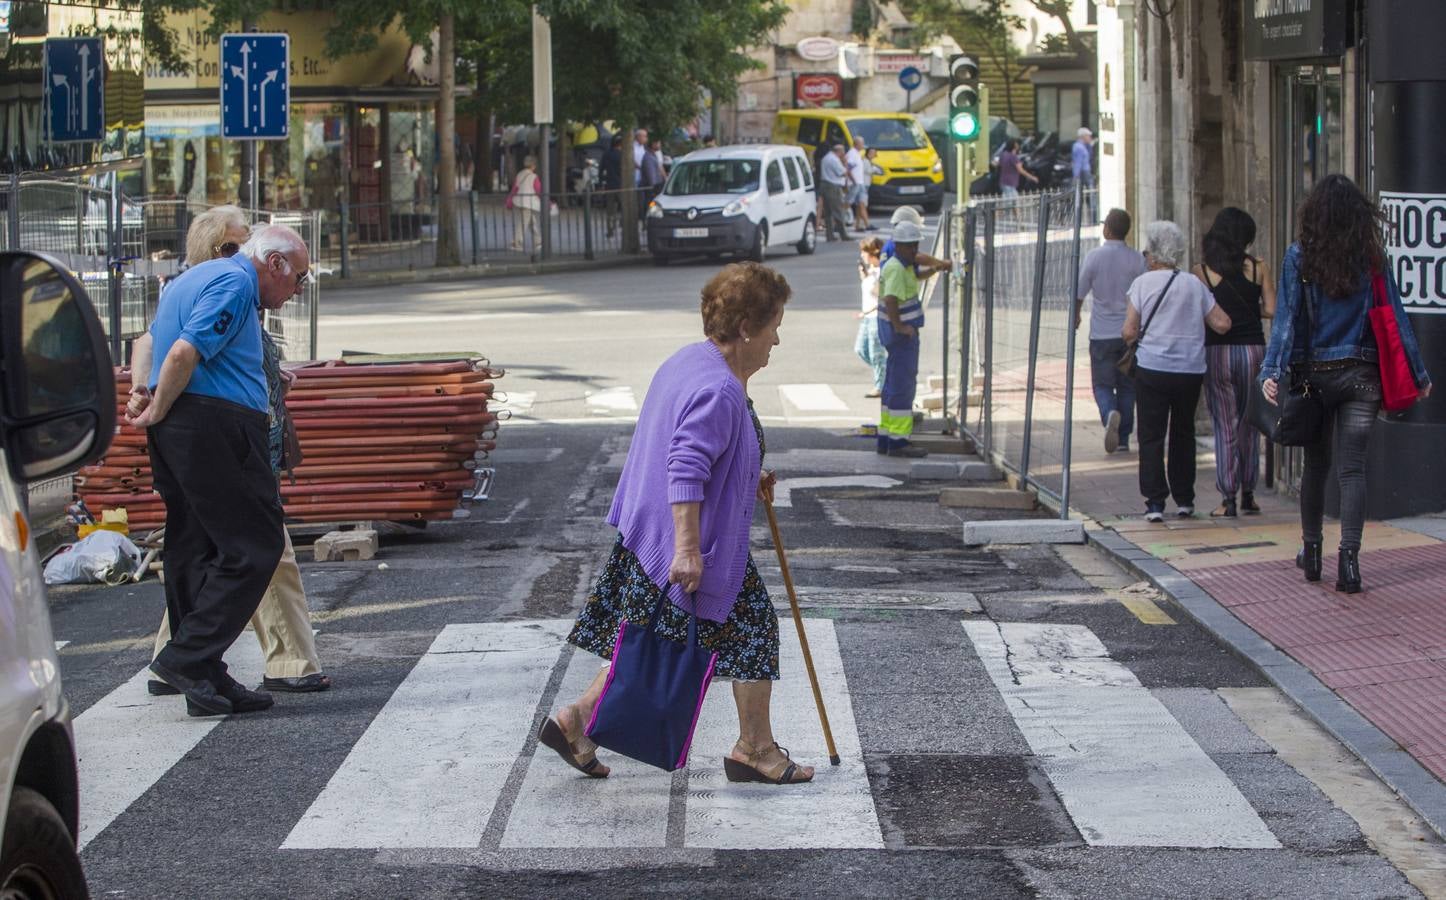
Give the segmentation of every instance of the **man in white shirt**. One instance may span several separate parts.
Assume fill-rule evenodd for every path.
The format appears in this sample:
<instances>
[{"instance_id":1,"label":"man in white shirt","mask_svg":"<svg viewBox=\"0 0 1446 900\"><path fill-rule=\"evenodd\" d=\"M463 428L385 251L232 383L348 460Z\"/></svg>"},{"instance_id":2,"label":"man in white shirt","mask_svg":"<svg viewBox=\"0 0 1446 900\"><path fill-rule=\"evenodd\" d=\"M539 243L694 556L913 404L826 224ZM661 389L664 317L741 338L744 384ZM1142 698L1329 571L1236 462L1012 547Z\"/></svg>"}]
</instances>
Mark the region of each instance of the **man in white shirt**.
<instances>
[{"instance_id":1,"label":"man in white shirt","mask_svg":"<svg viewBox=\"0 0 1446 900\"><path fill-rule=\"evenodd\" d=\"M862 137L855 137L852 146L844 156L849 176L846 203L853 215L853 225L857 231L874 230L869 222L867 209L868 189L872 179L869 173L871 166L864 157L866 146Z\"/></svg>"},{"instance_id":2,"label":"man in white shirt","mask_svg":"<svg viewBox=\"0 0 1446 900\"><path fill-rule=\"evenodd\" d=\"M845 160L845 151L842 142L832 145L831 151L823 156L820 165L820 189L823 195L825 212L826 240L833 241L836 233L839 240L848 240L847 227L844 216L845 192L848 182L848 172Z\"/></svg>"}]
</instances>

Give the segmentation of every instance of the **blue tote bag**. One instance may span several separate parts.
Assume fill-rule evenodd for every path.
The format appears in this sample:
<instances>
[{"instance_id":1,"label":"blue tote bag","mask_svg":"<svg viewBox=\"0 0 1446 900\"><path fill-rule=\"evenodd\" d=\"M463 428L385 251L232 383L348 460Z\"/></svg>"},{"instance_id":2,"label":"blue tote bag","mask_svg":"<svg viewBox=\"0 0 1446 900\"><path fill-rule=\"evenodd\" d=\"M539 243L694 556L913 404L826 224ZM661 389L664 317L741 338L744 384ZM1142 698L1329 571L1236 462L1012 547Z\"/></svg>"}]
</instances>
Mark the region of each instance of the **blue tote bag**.
<instances>
[{"instance_id":1,"label":"blue tote bag","mask_svg":"<svg viewBox=\"0 0 1446 900\"><path fill-rule=\"evenodd\" d=\"M688 641L684 644L667 638L654 630L663 615L667 594L660 594L647 627L624 621L614 647L609 674L585 734L602 747L670 772L686 765L692 738L718 655L698 645L696 616L689 615Z\"/></svg>"}]
</instances>

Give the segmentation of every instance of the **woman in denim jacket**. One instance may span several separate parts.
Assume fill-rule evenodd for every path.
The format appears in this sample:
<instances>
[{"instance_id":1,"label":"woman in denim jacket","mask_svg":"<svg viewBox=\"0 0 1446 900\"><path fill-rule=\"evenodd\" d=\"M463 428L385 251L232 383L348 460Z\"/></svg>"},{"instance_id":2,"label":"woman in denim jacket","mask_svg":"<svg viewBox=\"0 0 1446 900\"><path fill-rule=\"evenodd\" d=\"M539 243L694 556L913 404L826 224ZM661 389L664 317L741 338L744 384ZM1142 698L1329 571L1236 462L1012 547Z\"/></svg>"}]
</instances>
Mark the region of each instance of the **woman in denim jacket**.
<instances>
[{"instance_id":1,"label":"woman in denim jacket","mask_svg":"<svg viewBox=\"0 0 1446 900\"><path fill-rule=\"evenodd\" d=\"M1382 246L1381 213L1346 176L1329 174L1314 187L1301 207L1298 241L1286 250L1279 277L1278 306L1260 375L1265 398L1276 403L1280 384L1287 370L1308 375L1328 414L1320 440L1306 448L1300 500L1303 546L1296 559L1307 581L1319 581L1322 569L1322 526L1325 486L1334 445L1341 493L1341 532L1336 590L1352 594L1362 590L1358 559L1366 507L1365 461L1370 432L1382 399L1375 338L1367 314L1373 303L1372 272L1383 271L1402 341L1422 400L1431 392L1431 384Z\"/></svg>"}]
</instances>

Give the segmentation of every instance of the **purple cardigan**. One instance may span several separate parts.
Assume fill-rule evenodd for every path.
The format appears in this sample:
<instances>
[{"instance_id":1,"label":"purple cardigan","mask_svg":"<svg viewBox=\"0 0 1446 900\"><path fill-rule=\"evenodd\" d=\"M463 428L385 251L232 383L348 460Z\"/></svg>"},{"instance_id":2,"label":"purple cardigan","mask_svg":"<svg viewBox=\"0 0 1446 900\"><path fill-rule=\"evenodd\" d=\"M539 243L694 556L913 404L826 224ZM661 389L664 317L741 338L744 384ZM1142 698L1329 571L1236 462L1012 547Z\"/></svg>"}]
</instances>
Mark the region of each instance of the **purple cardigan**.
<instances>
[{"instance_id":1,"label":"purple cardigan","mask_svg":"<svg viewBox=\"0 0 1446 900\"><path fill-rule=\"evenodd\" d=\"M761 464L759 447L741 382L733 375L716 344L705 341L684 347L662 364L648 389L607 521L622 532L624 546L633 552L654 584L666 588L674 605L717 623L727 619L742 587ZM703 575L693 603L678 585L667 584L674 548L673 503L699 502Z\"/></svg>"}]
</instances>

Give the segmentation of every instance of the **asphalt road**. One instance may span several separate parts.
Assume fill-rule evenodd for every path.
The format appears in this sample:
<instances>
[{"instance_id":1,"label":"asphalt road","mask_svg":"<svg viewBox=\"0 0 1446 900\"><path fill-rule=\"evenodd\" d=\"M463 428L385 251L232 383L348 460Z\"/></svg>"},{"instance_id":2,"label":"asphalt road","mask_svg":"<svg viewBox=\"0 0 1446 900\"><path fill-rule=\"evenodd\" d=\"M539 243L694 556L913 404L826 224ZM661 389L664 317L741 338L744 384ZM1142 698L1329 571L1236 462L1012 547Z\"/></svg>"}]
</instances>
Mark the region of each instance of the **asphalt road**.
<instances>
[{"instance_id":1,"label":"asphalt road","mask_svg":"<svg viewBox=\"0 0 1446 900\"><path fill-rule=\"evenodd\" d=\"M1258 675L1089 548L962 547L960 519L998 513L941 508L938 483L912 480L904 463L876 456L851 430L874 416L864 366L851 356L858 296L850 247L821 245L817 256L776 260L795 288L773 363L750 385L790 504L777 511L843 765L829 768L763 513L756 517L751 550L784 616L784 678L775 688L775 732L796 758L821 768L809 787L727 786L719 765L735 734L727 685L711 691L687 771L669 775L608 756L613 778L586 782L535 743L536 725L596 671L596 661L562 642L615 538L603 520L653 368L678 345L698 338L697 292L717 264L644 267L516 280L325 292L321 331L323 353L480 350L505 367L514 419L502 427L494 496L468 520L386 535L377 561L303 565L321 656L336 685L330 693L280 697L271 711L216 720L186 719L178 699L146 696L143 669L163 605L159 587L57 589L52 598L65 684L81 745L84 860L95 897L243 897L700 896L1405 897L1446 883L1446 854L1368 773L1297 715ZM260 672L249 633L231 651L234 671Z\"/></svg>"}]
</instances>

